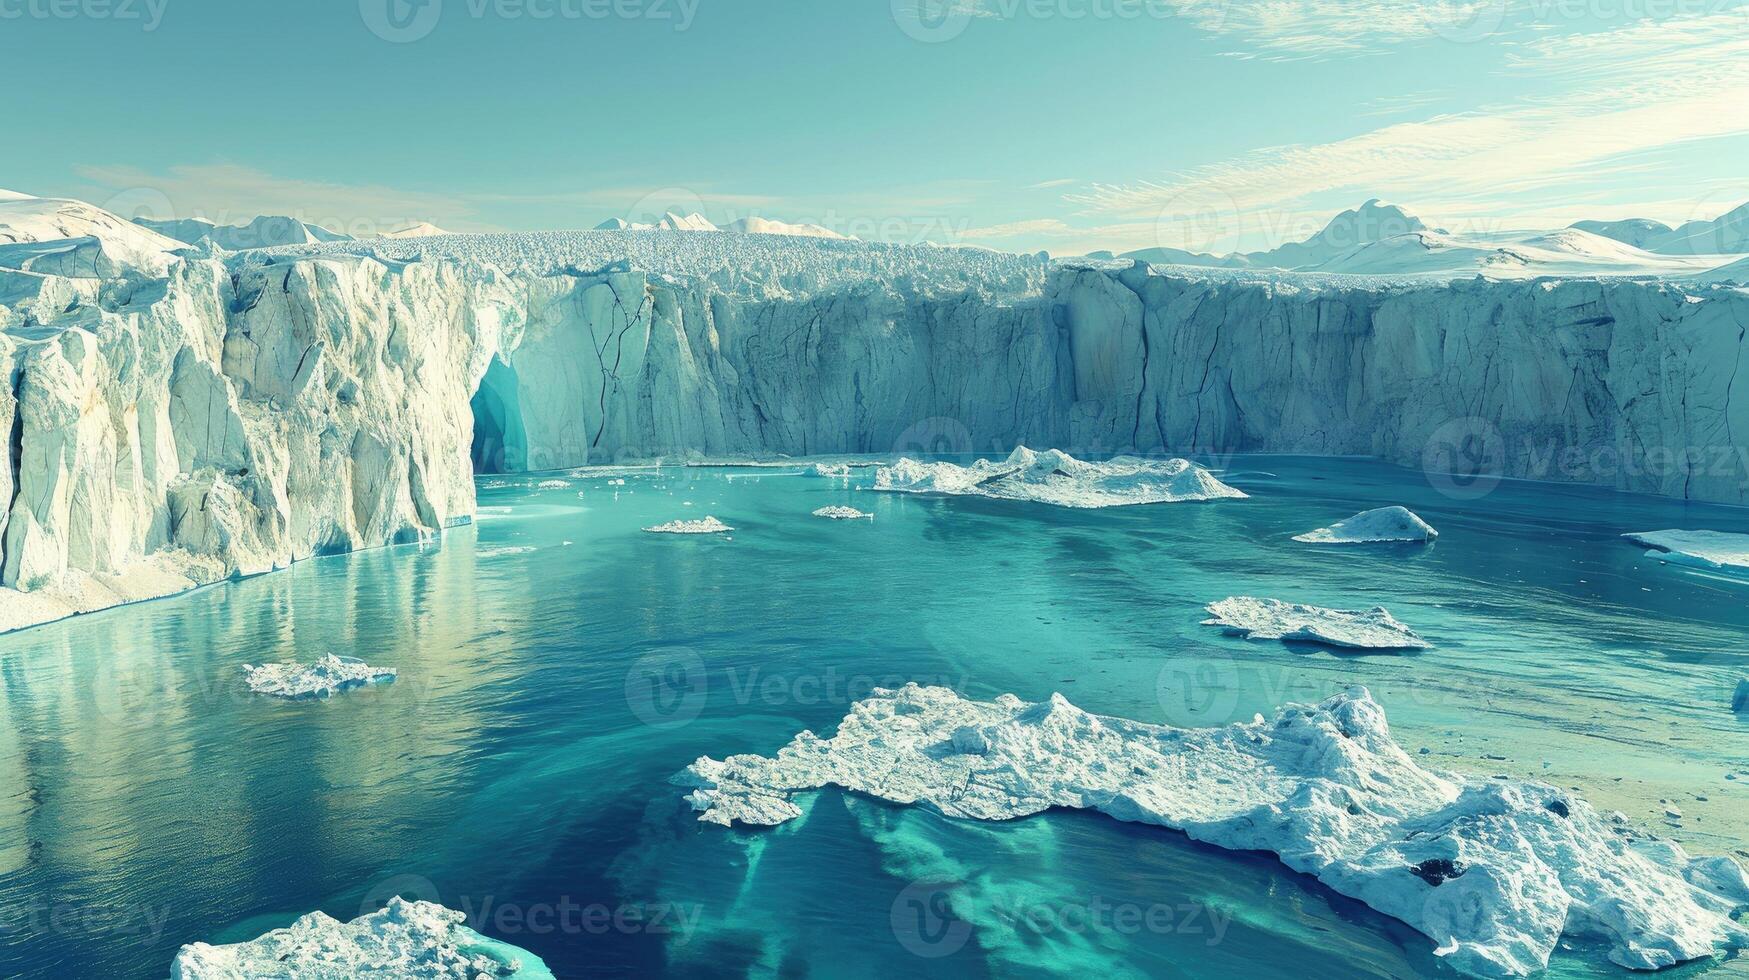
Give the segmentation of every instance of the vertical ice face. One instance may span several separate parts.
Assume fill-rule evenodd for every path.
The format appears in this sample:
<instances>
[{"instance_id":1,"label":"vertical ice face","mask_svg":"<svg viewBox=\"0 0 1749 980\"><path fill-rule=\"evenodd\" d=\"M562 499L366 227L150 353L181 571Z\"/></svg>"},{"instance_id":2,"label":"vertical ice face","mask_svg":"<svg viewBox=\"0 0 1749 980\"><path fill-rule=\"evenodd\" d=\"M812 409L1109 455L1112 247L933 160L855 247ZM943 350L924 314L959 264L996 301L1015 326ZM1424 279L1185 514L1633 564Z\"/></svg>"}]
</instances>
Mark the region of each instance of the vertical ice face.
<instances>
[{"instance_id":1,"label":"vertical ice face","mask_svg":"<svg viewBox=\"0 0 1749 980\"><path fill-rule=\"evenodd\" d=\"M1749 403L1735 394L1749 291L1651 281L1392 282L1369 278L1154 269L1127 263L1054 263L1002 253L765 235L653 231L433 237L326 243L140 263L109 279L0 269L0 347L9 384L0 389L10 465L0 469L0 630L323 554L415 539L472 516L475 471L531 471L670 454L1006 453L1019 445L1053 446L1095 458L1122 452L1260 451L1375 455L1412 466L1476 465L1482 478L1519 475L1740 504L1749 498L1732 434L1749 431Z\"/></svg>"}]
</instances>

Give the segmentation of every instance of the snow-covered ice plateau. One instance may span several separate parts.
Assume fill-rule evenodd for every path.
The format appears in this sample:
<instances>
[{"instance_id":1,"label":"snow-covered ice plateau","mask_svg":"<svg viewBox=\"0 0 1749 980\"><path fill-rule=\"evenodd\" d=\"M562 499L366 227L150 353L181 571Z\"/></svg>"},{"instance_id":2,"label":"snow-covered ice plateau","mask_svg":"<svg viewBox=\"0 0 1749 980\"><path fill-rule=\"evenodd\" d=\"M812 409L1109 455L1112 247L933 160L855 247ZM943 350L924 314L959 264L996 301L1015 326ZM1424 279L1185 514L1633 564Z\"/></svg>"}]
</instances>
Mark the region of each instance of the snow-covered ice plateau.
<instances>
[{"instance_id":1,"label":"snow-covered ice plateau","mask_svg":"<svg viewBox=\"0 0 1749 980\"><path fill-rule=\"evenodd\" d=\"M830 739L804 731L773 757L702 758L673 778L703 822L772 826L802 815L792 795L831 786L966 819L1011 820L1058 808L1091 808L1120 820L1172 827L1197 840L1236 850L1274 852L1284 864L1417 929L1459 970L1483 976L1520 976L1542 969L1563 935L1603 941L1613 962L1632 969L1658 969L1749 944L1749 933L1730 916L1749 903L1749 875L1729 856L1693 858L1672 842L1643 837L1611 822L1567 790L1530 781L1472 778L1423 768L1393 740L1384 711L1365 689L1355 688L1315 705L1288 705L1274 716L1214 729L1179 729L1087 713L1058 695L1036 704L1006 694L990 703L965 699L948 688L908 686L857 702Z\"/></svg>"},{"instance_id":2,"label":"snow-covered ice plateau","mask_svg":"<svg viewBox=\"0 0 1749 980\"><path fill-rule=\"evenodd\" d=\"M1336 610L1266 598L1230 597L1206 606L1211 617L1203 625L1220 627L1229 634L1256 640L1302 641L1343 648L1384 650L1425 649L1432 645L1381 607L1357 611Z\"/></svg>"},{"instance_id":3,"label":"snow-covered ice plateau","mask_svg":"<svg viewBox=\"0 0 1749 980\"><path fill-rule=\"evenodd\" d=\"M1626 534L1624 538L1653 550L1654 556L1664 561L1711 569L1749 572L1749 534L1698 530L1666 530L1653 532L1637 532Z\"/></svg>"},{"instance_id":4,"label":"snow-covered ice plateau","mask_svg":"<svg viewBox=\"0 0 1749 980\"><path fill-rule=\"evenodd\" d=\"M407 901L397 897L381 910L344 924L318 911L302 917L287 928L275 930L251 941L229 945L189 944L180 949L171 968L171 980L353 980L364 977L404 980L481 980L508 978L515 980L551 980L552 975L533 954L487 940L464 927L465 914L432 903Z\"/></svg>"},{"instance_id":5,"label":"snow-covered ice plateau","mask_svg":"<svg viewBox=\"0 0 1749 980\"><path fill-rule=\"evenodd\" d=\"M1001 463L979 459L967 467L948 462L926 462L906 458L876 470L874 488L884 491L970 495L1088 509L1160 503L1244 498L1248 495L1219 481L1206 469L1182 459L1152 460L1124 456L1101 462L1084 462L1057 450L1036 452L1021 446Z\"/></svg>"},{"instance_id":6,"label":"snow-covered ice plateau","mask_svg":"<svg viewBox=\"0 0 1749 980\"><path fill-rule=\"evenodd\" d=\"M1438 532L1412 511L1399 505L1366 511L1331 526L1296 536L1293 540L1304 543L1331 544L1398 543L1425 543L1438 539Z\"/></svg>"}]
</instances>

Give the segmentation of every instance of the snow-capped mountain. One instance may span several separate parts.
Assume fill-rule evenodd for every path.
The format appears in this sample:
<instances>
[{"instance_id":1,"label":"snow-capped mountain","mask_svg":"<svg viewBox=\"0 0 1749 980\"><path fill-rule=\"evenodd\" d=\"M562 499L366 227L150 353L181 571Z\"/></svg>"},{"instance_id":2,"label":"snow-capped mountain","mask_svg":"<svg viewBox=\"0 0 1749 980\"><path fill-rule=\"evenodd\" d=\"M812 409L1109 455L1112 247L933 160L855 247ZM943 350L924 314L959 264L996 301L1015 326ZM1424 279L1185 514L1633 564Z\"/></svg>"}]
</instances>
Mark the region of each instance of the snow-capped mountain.
<instances>
[{"instance_id":1,"label":"snow-capped mountain","mask_svg":"<svg viewBox=\"0 0 1749 980\"><path fill-rule=\"evenodd\" d=\"M749 217L734 220L724 230L742 234L764 234L849 240L849 236L843 235L821 225L805 223L791 223L758 217Z\"/></svg>"},{"instance_id":2,"label":"snow-capped mountain","mask_svg":"<svg viewBox=\"0 0 1749 980\"><path fill-rule=\"evenodd\" d=\"M1317 234L1303 241L1285 244L1270 250L1248 253L1233 253L1219 256L1163 247L1124 252L1120 257L1158 264L1227 268L1270 268L1290 271L1315 267L1356 248L1397 236L1432 230L1416 216L1397 206L1372 198L1360 206L1338 214Z\"/></svg>"},{"instance_id":3,"label":"snow-capped mountain","mask_svg":"<svg viewBox=\"0 0 1749 980\"><path fill-rule=\"evenodd\" d=\"M429 222L422 221L382 233L379 237L395 239L430 237L451 234L447 231Z\"/></svg>"},{"instance_id":4,"label":"snow-capped mountain","mask_svg":"<svg viewBox=\"0 0 1749 980\"><path fill-rule=\"evenodd\" d=\"M136 218L137 224L191 245L206 241L231 252L255 248L348 240L349 236L288 216L263 215L255 218L246 225L220 225L203 218L161 220Z\"/></svg>"},{"instance_id":5,"label":"snow-capped mountain","mask_svg":"<svg viewBox=\"0 0 1749 980\"><path fill-rule=\"evenodd\" d=\"M673 212L667 212L656 223L632 223L619 218L611 219L597 226L595 230L630 231L704 231L708 232L721 230L701 214L695 212L684 217Z\"/></svg>"},{"instance_id":6,"label":"snow-capped mountain","mask_svg":"<svg viewBox=\"0 0 1749 980\"><path fill-rule=\"evenodd\" d=\"M83 202L67 199L40 198L13 191L0 191L0 268L24 269L66 275L118 276L129 270L161 271L170 260L170 253L182 247L182 243Z\"/></svg>"},{"instance_id":7,"label":"snow-capped mountain","mask_svg":"<svg viewBox=\"0 0 1749 980\"><path fill-rule=\"evenodd\" d=\"M1614 239L1654 253L1670 255L1735 255L1749 253L1749 202L1713 219L1693 220L1674 228L1655 220L1639 218L1611 222L1581 221L1571 227Z\"/></svg>"}]
</instances>

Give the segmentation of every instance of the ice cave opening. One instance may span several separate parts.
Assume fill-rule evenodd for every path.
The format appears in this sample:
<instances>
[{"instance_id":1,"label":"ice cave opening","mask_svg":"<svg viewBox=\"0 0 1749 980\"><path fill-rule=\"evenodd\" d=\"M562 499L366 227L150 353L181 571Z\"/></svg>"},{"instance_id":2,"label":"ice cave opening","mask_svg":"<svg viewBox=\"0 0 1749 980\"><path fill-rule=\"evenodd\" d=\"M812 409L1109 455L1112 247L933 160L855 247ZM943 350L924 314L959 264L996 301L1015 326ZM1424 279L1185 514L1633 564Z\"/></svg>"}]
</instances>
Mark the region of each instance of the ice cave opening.
<instances>
[{"instance_id":1,"label":"ice cave opening","mask_svg":"<svg viewBox=\"0 0 1749 980\"><path fill-rule=\"evenodd\" d=\"M527 446L522 417L518 380L514 368L494 357L471 403L474 422L474 431L470 455L475 473L517 473L527 471Z\"/></svg>"}]
</instances>

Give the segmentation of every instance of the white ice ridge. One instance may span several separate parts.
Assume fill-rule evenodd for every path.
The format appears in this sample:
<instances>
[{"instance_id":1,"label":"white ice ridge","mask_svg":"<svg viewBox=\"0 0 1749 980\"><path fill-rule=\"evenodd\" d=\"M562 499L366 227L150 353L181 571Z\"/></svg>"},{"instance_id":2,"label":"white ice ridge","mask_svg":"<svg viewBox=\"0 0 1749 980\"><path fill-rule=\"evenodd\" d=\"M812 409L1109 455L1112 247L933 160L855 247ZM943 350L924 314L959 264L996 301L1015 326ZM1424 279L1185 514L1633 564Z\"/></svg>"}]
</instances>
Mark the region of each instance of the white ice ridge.
<instances>
[{"instance_id":1,"label":"white ice ridge","mask_svg":"<svg viewBox=\"0 0 1749 980\"><path fill-rule=\"evenodd\" d=\"M528 952L487 940L463 926L464 914L435 904L394 898L380 911L343 923L320 912L305 915L287 928L275 930L249 942L217 946L199 943L182 946L171 968L171 980L352 980L360 977L477 980L508 978L515 980L551 980L552 975L541 960Z\"/></svg>"},{"instance_id":2,"label":"white ice ridge","mask_svg":"<svg viewBox=\"0 0 1749 980\"><path fill-rule=\"evenodd\" d=\"M248 687L257 693L292 699L325 698L348 689L375 683L393 681L399 673L395 668L376 668L359 659L328 654L312 665L293 663L270 664L261 666L245 665L243 669Z\"/></svg>"},{"instance_id":3,"label":"white ice ridge","mask_svg":"<svg viewBox=\"0 0 1749 980\"><path fill-rule=\"evenodd\" d=\"M642 529L649 533L682 534L712 534L730 532L735 530L712 515L698 520L678 520Z\"/></svg>"},{"instance_id":4,"label":"white ice ridge","mask_svg":"<svg viewBox=\"0 0 1749 980\"><path fill-rule=\"evenodd\" d=\"M876 470L874 488L888 491L983 496L1001 499L1030 501L1074 508L1100 508L1157 503L1246 498L1246 494L1219 481L1211 472L1184 459L1150 460L1124 455L1105 462L1084 462L1057 450L1038 452L1020 446L1002 463L979 459L968 467L946 462L922 462L907 458Z\"/></svg>"},{"instance_id":5,"label":"white ice ridge","mask_svg":"<svg viewBox=\"0 0 1749 980\"><path fill-rule=\"evenodd\" d=\"M1360 687L1313 706L1287 705L1275 717L1213 729L1187 730L1089 714L1058 695L1034 705L1007 694L990 703L964 699L948 688L908 686L857 702L830 740L804 731L774 757L702 758L674 778L704 822L774 826L801 814L791 795L832 785L903 804L921 804L956 819L1009 820L1061 807L1094 809L1120 820L1165 826L1224 848L1275 852L1285 864L1422 931L1454 966L1476 975L1521 976L1544 967L1562 934L1604 940L1615 963L1634 969L1656 969L1749 944L1749 933L1729 917L1749 901L1749 875L1730 857L1691 858L1672 842L1635 840L1569 792L1539 783L1469 777L1422 768L1393 740L1382 708Z\"/></svg>"},{"instance_id":6,"label":"white ice ridge","mask_svg":"<svg viewBox=\"0 0 1749 980\"><path fill-rule=\"evenodd\" d=\"M1211 617L1203 624L1222 627L1227 633L1255 640L1304 641L1350 649L1425 649L1432 645L1381 607L1360 611L1346 611L1251 597L1230 597L1206 606Z\"/></svg>"},{"instance_id":7,"label":"white ice ridge","mask_svg":"<svg viewBox=\"0 0 1749 980\"><path fill-rule=\"evenodd\" d=\"M1439 536L1438 532L1412 511L1400 506L1393 506L1363 512L1331 526L1296 536L1294 540L1302 543L1343 544L1413 542L1431 542Z\"/></svg>"},{"instance_id":8,"label":"white ice ridge","mask_svg":"<svg viewBox=\"0 0 1749 980\"><path fill-rule=\"evenodd\" d=\"M1652 549L1660 560L1711 569L1749 571L1749 534L1722 532L1703 530L1667 530L1663 531L1628 533L1624 538Z\"/></svg>"},{"instance_id":9,"label":"white ice ridge","mask_svg":"<svg viewBox=\"0 0 1749 980\"><path fill-rule=\"evenodd\" d=\"M845 506L829 506L814 511L812 516L837 520L874 519L874 514L866 513L854 508Z\"/></svg>"}]
</instances>

